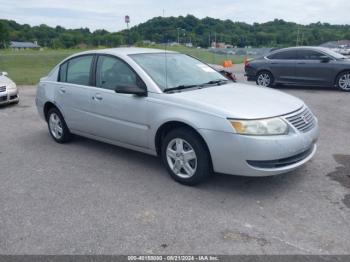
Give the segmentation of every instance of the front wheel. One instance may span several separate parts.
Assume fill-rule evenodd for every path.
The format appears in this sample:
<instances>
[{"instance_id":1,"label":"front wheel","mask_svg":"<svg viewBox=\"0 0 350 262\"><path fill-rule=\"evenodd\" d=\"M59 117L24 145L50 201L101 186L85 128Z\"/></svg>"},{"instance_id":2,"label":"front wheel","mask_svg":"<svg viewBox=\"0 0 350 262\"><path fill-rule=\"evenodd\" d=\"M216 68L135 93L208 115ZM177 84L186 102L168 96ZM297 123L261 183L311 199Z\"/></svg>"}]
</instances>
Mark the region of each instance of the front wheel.
<instances>
[{"instance_id":1,"label":"front wheel","mask_svg":"<svg viewBox=\"0 0 350 262\"><path fill-rule=\"evenodd\" d=\"M264 72L260 72L257 74L256 83L257 85L265 87L272 87L274 80L273 76L270 72L266 71L262 71Z\"/></svg>"},{"instance_id":2,"label":"front wheel","mask_svg":"<svg viewBox=\"0 0 350 262\"><path fill-rule=\"evenodd\" d=\"M339 75L336 80L336 85L339 89L343 91L350 92L350 71L346 71L348 72L344 72Z\"/></svg>"},{"instance_id":3,"label":"front wheel","mask_svg":"<svg viewBox=\"0 0 350 262\"><path fill-rule=\"evenodd\" d=\"M161 155L163 163L174 180L182 184L193 186L205 180L210 174L210 158L209 153L204 143L197 133L187 128L180 128L172 131L167 134L162 142Z\"/></svg>"}]
</instances>

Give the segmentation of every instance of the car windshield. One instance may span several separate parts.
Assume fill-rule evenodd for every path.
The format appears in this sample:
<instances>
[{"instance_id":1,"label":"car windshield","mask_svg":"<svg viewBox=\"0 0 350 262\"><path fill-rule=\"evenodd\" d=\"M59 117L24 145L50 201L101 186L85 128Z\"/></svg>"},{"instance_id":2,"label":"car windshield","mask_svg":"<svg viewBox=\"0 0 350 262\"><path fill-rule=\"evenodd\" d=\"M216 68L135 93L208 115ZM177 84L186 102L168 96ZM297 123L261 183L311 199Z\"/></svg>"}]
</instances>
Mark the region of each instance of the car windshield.
<instances>
[{"instance_id":1,"label":"car windshield","mask_svg":"<svg viewBox=\"0 0 350 262\"><path fill-rule=\"evenodd\" d=\"M341 54L334 51L330 49L326 51L328 52L327 53L331 56L337 59L346 59L346 57L342 55Z\"/></svg>"},{"instance_id":2,"label":"car windshield","mask_svg":"<svg viewBox=\"0 0 350 262\"><path fill-rule=\"evenodd\" d=\"M144 54L138 54L130 55L130 57L144 69L163 91L175 89L193 88L198 86L227 83L227 79L219 73L207 65L194 58L184 54L174 53L146 53Z\"/></svg>"}]
</instances>

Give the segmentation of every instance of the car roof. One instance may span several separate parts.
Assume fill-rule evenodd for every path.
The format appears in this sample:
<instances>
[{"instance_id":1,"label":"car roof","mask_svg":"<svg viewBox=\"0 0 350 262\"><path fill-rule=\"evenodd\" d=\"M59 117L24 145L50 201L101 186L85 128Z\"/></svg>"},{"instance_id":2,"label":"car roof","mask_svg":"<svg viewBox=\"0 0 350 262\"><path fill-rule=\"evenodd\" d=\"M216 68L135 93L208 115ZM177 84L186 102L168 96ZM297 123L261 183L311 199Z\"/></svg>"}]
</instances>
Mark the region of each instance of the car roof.
<instances>
[{"instance_id":1,"label":"car roof","mask_svg":"<svg viewBox=\"0 0 350 262\"><path fill-rule=\"evenodd\" d=\"M324 47L314 46L299 46L297 47L292 47L284 48L276 50L273 50L275 51L271 52L271 54L273 53L277 53L282 51L297 50L312 50L325 52L329 51L329 49Z\"/></svg>"},{"instance_id":2,"label":"car roof","mask_svg":"<svg viewBox=\"0 0 350 262\"><path fill-rule=\"evenodd\" d=\"M108 54L121 56L137 54L154 53L165 53L163 52L170 53L178 53L176 52L163 49L146 48L130 47L121 47L119 48L99 49L95 50L91 50L79 53L74 55L75 56L85 54L97 54L95 53L102 54Z\"/></svg>"}]
</instances>

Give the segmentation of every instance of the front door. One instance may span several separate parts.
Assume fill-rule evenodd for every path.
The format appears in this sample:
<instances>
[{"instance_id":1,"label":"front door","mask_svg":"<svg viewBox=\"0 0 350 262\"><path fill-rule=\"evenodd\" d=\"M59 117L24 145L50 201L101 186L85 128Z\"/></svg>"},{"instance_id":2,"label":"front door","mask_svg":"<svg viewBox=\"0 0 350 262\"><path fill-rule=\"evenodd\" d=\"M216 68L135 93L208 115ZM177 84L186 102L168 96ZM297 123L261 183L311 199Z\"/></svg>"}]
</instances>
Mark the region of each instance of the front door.
<instances>
[{"instance_id":1,"label":"front door","mask_svg":"<svg viewBox=\"0 0 350 262\"><path fill-rule=\"evenodd\" d=\"M149 123L149 102L147 97L139 97L134 95L117 93L114 91L117 85L138 85L142 81L134 71L125 62L118 58L111 56L100 55L97 60L96 67L96 88L92 88L91 95L94 129L93 133L102 138L106 138L111 140L145 148L149 148L149 132L150 128Z\"/></svg>"},{"instance_id":2,"label":"front door","mask_svg":"<svg viewBox=\"0 0 350 262\"><path fill-rule=\"evenodd\" d=\"M326 86L331 85L334 80L332 78L334 67L332 64L334 59L330 58L330 61L322 61L322 57L326 56L325 54L312 50L298 50L298 58L296 66L296 77L297 83L301 84L312 85L321 85Z\"/></svg>"}]
</instances>

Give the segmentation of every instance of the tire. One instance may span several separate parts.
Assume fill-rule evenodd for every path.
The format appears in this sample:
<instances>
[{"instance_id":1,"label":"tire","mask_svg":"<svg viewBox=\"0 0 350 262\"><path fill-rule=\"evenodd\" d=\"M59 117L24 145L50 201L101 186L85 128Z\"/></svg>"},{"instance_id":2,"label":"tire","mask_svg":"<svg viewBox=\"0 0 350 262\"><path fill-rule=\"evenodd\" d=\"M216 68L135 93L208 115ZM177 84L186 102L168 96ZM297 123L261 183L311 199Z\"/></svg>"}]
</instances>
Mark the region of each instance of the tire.
<instances>
[{"instance_id":1,"label":"tire","mask_svg":"<svg viewBox=\"0 0 350 262\"><path fill-rule=\"evenodd\" d=\"M339 74L336 79L336 86L339 90L347 92L350 92L350 71L346 71Z\"/></svg>"},{"instance_id":2,"label":"tire","mask_svg":"<svg viewBox=\"0 0 350 262\"><path fill-rule=\"evenodd\" d=\"M72 136L61 113L60 112L57 108L51 108L48 112L47 116L47 120L49 132L52 138L58 143L65 143L71 140Z\"/></svg>"},{"instance_id":3,"label":"tire","mask_svg":"<svg viewBox=\"0 0 350 262\"><path fill-rule=\"evenodd\" d=\"M171 131L166 135L162 142L161 151L161 155L162 161L172 178L179 183L190 186L196 185L200 183L210 176L211 172L211 161L207 147L199 136L193 130L186 128L179 128Z\"/></svg>"},{"instance_id":4,"label":"tire","mask_svg":"<svg viewBox=\"0 0 350 262\"><path fill-rule=\"evenodd\" d=\"M270 72L266 71L262 71L258 73L256 77L256 84L259 86L268 87L272 87L274 83L274 78L272 74Z\"/></svg>"}]
</instances>

